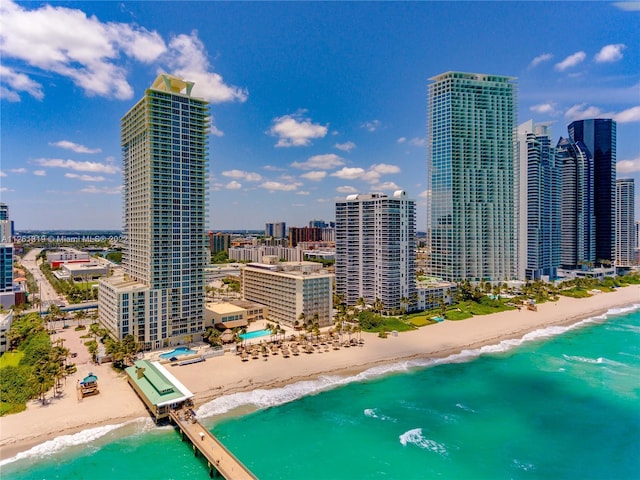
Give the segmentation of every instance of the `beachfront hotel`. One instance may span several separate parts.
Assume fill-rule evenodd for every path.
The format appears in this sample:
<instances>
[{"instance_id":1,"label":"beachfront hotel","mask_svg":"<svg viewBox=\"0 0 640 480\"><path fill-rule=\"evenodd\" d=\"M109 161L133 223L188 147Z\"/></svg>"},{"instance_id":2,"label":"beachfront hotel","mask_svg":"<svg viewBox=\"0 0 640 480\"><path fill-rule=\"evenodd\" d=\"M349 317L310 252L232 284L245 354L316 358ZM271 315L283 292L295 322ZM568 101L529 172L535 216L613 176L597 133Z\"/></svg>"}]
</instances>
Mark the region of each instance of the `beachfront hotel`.
<instances>
[{"instance_id":1,"label":"beachfront hotel","mask_svg":"<svg viewBox=\"0 0 640 480\"><path fill-rule=\"evenodd\" d=\"M633 179L616 179L615 238L616 238L615 261L615 266L631 266L636 264L634 248L635 241L634 237L635 217L634 205L635 187Z\"/></svg>"},{"instance_id":2,"label":"beachfront hotel","mask_svg":"<svg viewBox=\"0 0 640 480\"><path fill-rule=\"evenodd\" d=\"M359 298L363 298L367 304L373 305L378 299L382 301L384 311L410 310L415 301L416 292L415 233L415 202L409 199L405 191L397 190L392 197L381 193L359 194L350 195L343 201L336 202L336 260L335 264L336 286L336 293L343 296L347 305L356 305Z\"/></svg>"},{"instance_id":3,"label":"beachfront hotel","mask_svg":"<svg viewBox=\"0 0 640 480\"><path fill-rule=\"evenodd\" d=\"M428 125L427 190L430 194L427 223L431 274L448 281L502 281L517 278L517 240L516 236L517 200L517 157L515 153L517 106L517 86L513 77L472 73L446 72L432 78L428 88Z\"/></svg>"},{"instance_id":4,"label":"beachfront hotel","mask_svg":"<svg viewBox=\"0 0 640 480\"><path fill-rule=\"evenodd\" d=\"M198 339L204 328L204 289L203 270L208 261L205 223L207 200L207 173L208 169L207 132L209 123L208 102L191 95L194 83L166 74L160 74L143 96L121 119L121 133L124 210L124 241L123 264L124 275L101 280L99 284L99 320L117 339L131 334L147 348L158 348Z\"/></svg>"},{"instance_id":5,"label":"beachfront hotel","mask_svg":"<svg viewBox=\"0 0 640 480\"><path fill-rule=\"evenodd\" d=\"M595 225L595 264L610 264L614 261L615 253L615 206L616 184L616 122L611 119L586 119L572 122L568 127L569 137L575 142L583 142L592 157L593 165L593 198Z\"/></svg>"},{"instance_id":6,"label":"beachfront hotel","mask_svg":"<svg viewBox=\"0 0 640 480\"><path fill-rule=\"evenodd\" d=\"M261 263L251 263L241 266L241 285L243 299L267 306L269 320L283 323L290 326L302 325L306 322L312 322L317 321L320 327L331 325L333 304L332 291L333 275L324 271L321 264L314 262L279 262L277 256L265 256Z\"/></svg>"},{"instance_id":7,"label":"beachfront hotel","mask_svg":"<svg viewBox=\"0 0 640 480\"><path fill-rule=\"evenodd\" d=\"M555 147L552 143L550 124L535 124L530 120L518 126L519 178L519 204L518 243L519 247L518 260L518 279L525 280L555 279L560 262L560 168L556 161Z\"/></svg>"}]
</instances>

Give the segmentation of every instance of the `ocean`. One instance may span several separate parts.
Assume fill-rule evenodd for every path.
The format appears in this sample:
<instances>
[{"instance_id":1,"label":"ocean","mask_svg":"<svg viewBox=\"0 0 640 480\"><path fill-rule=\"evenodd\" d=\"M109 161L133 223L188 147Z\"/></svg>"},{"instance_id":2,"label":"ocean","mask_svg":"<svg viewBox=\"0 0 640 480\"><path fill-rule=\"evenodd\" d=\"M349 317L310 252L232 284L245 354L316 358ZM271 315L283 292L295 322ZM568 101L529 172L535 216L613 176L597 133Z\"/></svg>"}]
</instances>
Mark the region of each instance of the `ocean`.
<instances>
[{"instance_id":1,"label":"ocean","mask_svg":"<svg viewBox=\"0 0 640 480\"><path fill-rule=\"evenodd\" d=\"M352 377L325 377L272 390L260 390L221 397L199 408L198 417L261 479L636 479L640 477L640 311L637 307L611 310L604 316L588 319L569 327L552 327L527 334L521 339L508 341L434 361L412 361L377 367ZM50 441L3 463L0 473L3 479L207 479L207 468L172 427L157 428L146 418L122 425L96 428Z\"/></svg>"}]
</instances>

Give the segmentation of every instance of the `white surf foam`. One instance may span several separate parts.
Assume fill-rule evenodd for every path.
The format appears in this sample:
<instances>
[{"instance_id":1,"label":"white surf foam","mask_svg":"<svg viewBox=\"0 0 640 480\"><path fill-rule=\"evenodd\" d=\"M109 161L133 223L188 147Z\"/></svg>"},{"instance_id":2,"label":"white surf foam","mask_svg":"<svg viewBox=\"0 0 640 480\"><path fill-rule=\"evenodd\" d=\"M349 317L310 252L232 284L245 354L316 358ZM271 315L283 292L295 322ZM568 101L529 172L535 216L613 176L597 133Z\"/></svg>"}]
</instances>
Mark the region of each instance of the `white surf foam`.
<instances>
[{"instance_id":1,"label":"white surf foam","mask_svg":"<svg viewBox=\"0 0 640 480\"><path fill-rule=\"evenodd\" d=\"M258 409L268 408L281 405L301 398L305 396L312 395L351 383L360 382L385 376L390 374L408 371L415 368L424 368L436 365L451 363L462 363L470 361L484 354L492 354L506 352L526 343L540 340L557 336L592 323L599 323L611 315L623 314L640 309L640 303L629 307L612 309L602 315L588 318L567 326L552 326L530 332L518 339L508 339L492 345L486 345L476 349L469 349L441 358L408 360L395 363L376 366L355 375L345 377L337 376L323 376L313 380L302 381L278 388L270 389L259 389L222 396L203 405L198 410L197 415L204 418L223 414L245 406L253 406Z\"/></svg>"},{"instance_id":2,"label":"white surf foam","mask_svg":"<svg viewBox=\"0 0 640 480\"><path fill-rule=\"evenodd\" d=\"M120 428L127 426L133 426L135 429L135 433L141 433L155 428L154 422L149 418L142 418L119 424L109 425L87 429L74 434L60 436L33 447L26 451L19 453L14 457L0 461L0 467L16 461L32 458L43 458L57 453L66 448L88 444L97 440Z\"/></svg>"},{"instance_id":3,"label":"white surf foam","mask_svg":"<svg viewBox=\"0 0 640 480\"><path fill-rule=\"evenodd\" d=\"M448 453L446 446L443 444L427 438L422 433L422 428L416 428L403 433L399 437L400 443L404 446L411 444L438 454L447 457Z\"/></svg>"},{"instance_id":4,"label":"white surf foam","mask_svg":"<svg viewBox=\"0 0 640 480\"><path fill-rule=\"evenodd\" d=\"M457 407L465 411L472 413L477 413L475 410L461 403L457 403L456 406Z\"/></svg>"},{"instance_id":5,"label":"white surf foam","mask_svg":"<svg viewBox=\"0 0 640 480\"><path fill-rule=\"evenodd\" d=\"M390 421L396 423L398 419L381 414L376 410L378 409L365 409L364 411L364 415L370 418L378 419L384 421Z\"/></svg>"}]
</instances>

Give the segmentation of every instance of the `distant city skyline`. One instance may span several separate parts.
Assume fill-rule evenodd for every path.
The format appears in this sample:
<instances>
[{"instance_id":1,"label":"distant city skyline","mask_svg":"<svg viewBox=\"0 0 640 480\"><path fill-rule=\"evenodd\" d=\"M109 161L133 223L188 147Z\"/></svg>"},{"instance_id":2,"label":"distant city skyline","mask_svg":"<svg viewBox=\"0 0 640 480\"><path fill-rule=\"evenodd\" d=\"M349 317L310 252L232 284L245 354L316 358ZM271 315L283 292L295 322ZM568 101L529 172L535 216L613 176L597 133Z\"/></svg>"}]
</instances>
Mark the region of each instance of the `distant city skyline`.
<instances>
[{"instance_id":1,"label":"distant city skyline","mask_svg":"<svg viewBox=\"0 0 640 480\"><path fill-rule=\"evenodd\" d=\"M17 3L7 0L0 5L0 110L0 201L10 206L16 230L41 229L122 229L122 164L119 121L161 70L196 83L193 94L211 102L208 230L262 230L266 222L279 221L300 228L315 218L333 222L335 202L353 193L406 191L416 202L417 230L426 229L426 105L428 78L450 70L514 76L518 85L518 125L525 121L552 122L553 144L566 134L568 123L583 118L613 118L617 124L617 177L640 180L640 47L635 39L640 28L640 8L637 3L575 2L532 3L512 2L240 3L230 2L81 2ZM581 28L558 28L558 18L568 18ZM634 209L640 211L637 194Z\"/></svg>"}]
</instances>

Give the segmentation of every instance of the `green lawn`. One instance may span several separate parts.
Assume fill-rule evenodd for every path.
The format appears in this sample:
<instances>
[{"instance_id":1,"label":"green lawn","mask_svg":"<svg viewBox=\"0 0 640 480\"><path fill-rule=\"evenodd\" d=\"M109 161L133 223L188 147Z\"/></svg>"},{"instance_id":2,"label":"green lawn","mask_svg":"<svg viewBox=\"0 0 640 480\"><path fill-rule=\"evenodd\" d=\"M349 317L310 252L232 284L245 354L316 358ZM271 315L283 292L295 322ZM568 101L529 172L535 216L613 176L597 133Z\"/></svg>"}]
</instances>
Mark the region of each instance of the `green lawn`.
<instances>
[{"instance_id":1,"label":"green lawn","mask_svg":"<svg viewBox=\"0 0 640 480\"><path fill-rule=\"evenodd\" d=\"M0 369L10 366L17 366L24 355L24 352L19 351L17 352L6 352L0 356Z\"/></svg>"}]
</instances>

